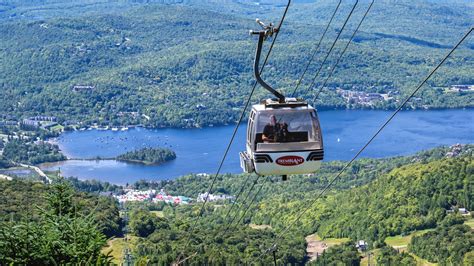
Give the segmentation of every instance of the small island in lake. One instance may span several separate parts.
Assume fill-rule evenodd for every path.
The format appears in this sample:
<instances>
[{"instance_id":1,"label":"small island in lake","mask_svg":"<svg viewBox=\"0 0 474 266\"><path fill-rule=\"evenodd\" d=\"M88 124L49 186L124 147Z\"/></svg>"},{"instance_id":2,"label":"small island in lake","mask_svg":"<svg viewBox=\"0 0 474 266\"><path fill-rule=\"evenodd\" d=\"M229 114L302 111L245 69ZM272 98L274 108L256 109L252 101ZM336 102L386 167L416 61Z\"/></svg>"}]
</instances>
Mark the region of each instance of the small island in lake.
<instances>
[{"instance_id":1,"label":"small island in lake","mask_svg":"<svg viewBox=\"0 0 474 266\"><path fill-rule=\"evenodd\" d=\"M146 164L159 164L176 159L176 155L174 151L164 148L145 148L137 150L128 152L117 157L116 159L120 161L139 163Z\"/></svg>"}]
</instances>

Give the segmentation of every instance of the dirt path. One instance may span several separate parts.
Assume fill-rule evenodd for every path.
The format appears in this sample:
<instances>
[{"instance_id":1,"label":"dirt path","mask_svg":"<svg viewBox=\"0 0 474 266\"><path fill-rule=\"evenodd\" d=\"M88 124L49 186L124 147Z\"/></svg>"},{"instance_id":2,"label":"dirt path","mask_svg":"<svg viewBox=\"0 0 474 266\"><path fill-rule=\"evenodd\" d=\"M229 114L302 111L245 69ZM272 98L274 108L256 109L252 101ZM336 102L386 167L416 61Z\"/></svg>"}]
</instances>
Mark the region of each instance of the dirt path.
<instances>
[{"instance_id":1,"label":"dirt path","mask_svg":"<svg viewBox=\"0 0 474 266\"><path fill-rule=\"evenodd\" d=\"M328 248L329 246L315 234L306 237L307 247L307 253L310 258L310 262L316 260L318 256L322 254L322 252Z\"/></svg>"},{"instance_id":2,"label":"dirt path","mask_svg":"<svg viewBox=\"0 0 474 266\"><path fill-rule=\"evenodd\" d=\"M38 175L46 179L48 183L52 183L52 181L39 167L23 164L20 163L19 165L23 167L33 169L34 171L38 173Z\"/></svg>"},{"instance_id":3,"label":"dirt path","mask_svg":"<svg viewBox=\"0 0 474 266\"><path fill-rule=\"evenodd\" d=\"M350 239L348 238L334 238L322 239L316 234L312 234L314 235L310 235L305 238L307 243L307 253L310 258L310 261L316 260L318 256L320 256L323 252L325 250L332 246L341 244L350 241Z\"/></svg>"}]
</instances>

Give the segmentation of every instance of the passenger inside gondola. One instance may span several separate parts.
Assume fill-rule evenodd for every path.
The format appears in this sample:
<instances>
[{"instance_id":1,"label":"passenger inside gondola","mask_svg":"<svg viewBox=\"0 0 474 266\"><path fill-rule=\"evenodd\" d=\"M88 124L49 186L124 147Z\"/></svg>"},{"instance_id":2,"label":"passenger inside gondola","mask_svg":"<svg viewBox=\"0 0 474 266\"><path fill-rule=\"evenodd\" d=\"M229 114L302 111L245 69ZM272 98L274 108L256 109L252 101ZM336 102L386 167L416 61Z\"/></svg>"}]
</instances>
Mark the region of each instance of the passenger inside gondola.
<instances>
[{"instance_id":1,"label":"passenger inside gondola","mask_svg":"<svg viewBox=\"0 0 474 266\"><path fill-rule=\"evenodd\" d=\"M309 112L297 112L285 113L281 112L276 114L260 115L258 125L256 131L257 131L256 135L255 144L260 143L283 143L300 142L317 141L319 131L316 116Z\"/></svg>"},{"instance_id":2,"label":"passenger inside gondola","mask_svg":"<svg viewBox=\"0 0 474 266\"><path fill-rule=\"evenodd\" d=\"M272 115L270 117L270 123L266 124L263 130L262 138L263 142L267 143L280 142L287 142L289 137L288 126L286 123L282 122L277 122L276 116Z\"/></svg>"}]
</instances>

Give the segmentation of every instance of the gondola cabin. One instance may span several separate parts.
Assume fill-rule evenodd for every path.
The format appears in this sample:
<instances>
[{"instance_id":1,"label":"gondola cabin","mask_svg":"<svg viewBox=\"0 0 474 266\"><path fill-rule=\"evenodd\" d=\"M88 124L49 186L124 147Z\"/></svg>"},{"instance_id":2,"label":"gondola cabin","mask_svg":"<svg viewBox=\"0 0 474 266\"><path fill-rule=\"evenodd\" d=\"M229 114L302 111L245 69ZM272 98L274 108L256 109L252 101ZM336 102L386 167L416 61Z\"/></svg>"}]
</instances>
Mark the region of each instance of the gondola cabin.
<instances>
[{"instance_id":1,"label":"gondola cabin","mask_svg":"<svg viewBox=\"0 0 474 266\"><path fill-rule=\"evenodd\" d=\"M247 131L246 151L240 153L240 160L242 169L247 173L255 173L259 175L280 175L284 176L292 174L306 174L316 172L319 168L324 155L322 135L317 114L315 109L304 101L293 98L286 98L284 103L270 99L263 101L259 104L253 105L249 117Z\"/></svg>"}]
</instances>

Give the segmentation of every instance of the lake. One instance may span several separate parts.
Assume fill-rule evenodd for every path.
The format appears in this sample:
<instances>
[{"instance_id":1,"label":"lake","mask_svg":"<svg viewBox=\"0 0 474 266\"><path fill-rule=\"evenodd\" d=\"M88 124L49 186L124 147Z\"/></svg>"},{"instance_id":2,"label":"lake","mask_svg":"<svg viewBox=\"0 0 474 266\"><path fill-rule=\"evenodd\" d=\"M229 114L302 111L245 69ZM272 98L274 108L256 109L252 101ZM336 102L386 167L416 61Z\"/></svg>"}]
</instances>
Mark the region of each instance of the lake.
<instances>
[{"instance_id":1,"label":"lake","mask_svg":"<svg viewBox=\"0 0 474 266\"><path fill-rule=\"evenodd\" d=\"M106 131L92 130L68 132L61 135L56 141L65 155L77 159L101 157L108 158L142 147L166 147L175 151L177 155L176 160L160 165L149 166L119 162L114 160L94 161L71 160L63 162L40 165L43 170L52 170L60 168L63 176L75 176L81 179L96 179L119 184L132 183L141 179L155 180L170 179L192 173L215 173L235 126L226 126L197 129L154 129L136 128L125 131ZM362 154L361 157L379 158L410 154L442 145L451 145L457 143L474 143L474 109L465 110L448 110L406 111L399 113L387 127ZM325 161L336 160L350 160L391 114L387 111L347 110L319 111L325 149ZM246 124L242 124L222 169L222 173L241 173L238 152L244 150Z\"/></svg>"}]
</instances>

